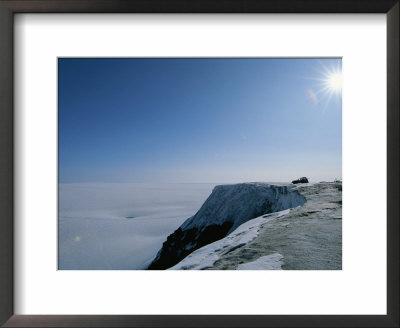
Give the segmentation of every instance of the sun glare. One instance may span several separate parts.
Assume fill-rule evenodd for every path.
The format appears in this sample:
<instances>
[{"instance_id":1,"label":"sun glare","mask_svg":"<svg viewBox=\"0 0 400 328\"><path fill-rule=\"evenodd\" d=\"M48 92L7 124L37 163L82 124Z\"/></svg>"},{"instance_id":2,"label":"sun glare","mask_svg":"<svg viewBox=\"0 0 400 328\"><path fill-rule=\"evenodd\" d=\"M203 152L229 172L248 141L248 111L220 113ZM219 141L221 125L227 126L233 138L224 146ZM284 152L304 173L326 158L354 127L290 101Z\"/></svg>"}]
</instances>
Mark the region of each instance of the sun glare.
<instances>
[{"instance_id":1,"label":"sun glare","mask_svg":"<svg viewBox=\"0 0 400 328\"><path fill-rule=\"evenodd\" d=\"M339 72L334 72L329 75L327 79L328 88L332 91L337 93L341 92L342 86L342 74Z\"/></svg>"},{"instance_id":2,"label":"sun glare","mask_svg":"<svg viewBox=\"0 0 400 328\"><path fill-rule=\"evenodd\" d=\"M307 94L311 101L316 105L320 104L324 104L324 110L328 105L333 97L340 101L341 97L342 89L342 73L341 62L337 61L336 65L332 65L329 67L320 62L321 68L318 73L319 77L309 78L308 79L319 81L314 87L313 89L308 89Z\"/></svg>"}]
</instances>

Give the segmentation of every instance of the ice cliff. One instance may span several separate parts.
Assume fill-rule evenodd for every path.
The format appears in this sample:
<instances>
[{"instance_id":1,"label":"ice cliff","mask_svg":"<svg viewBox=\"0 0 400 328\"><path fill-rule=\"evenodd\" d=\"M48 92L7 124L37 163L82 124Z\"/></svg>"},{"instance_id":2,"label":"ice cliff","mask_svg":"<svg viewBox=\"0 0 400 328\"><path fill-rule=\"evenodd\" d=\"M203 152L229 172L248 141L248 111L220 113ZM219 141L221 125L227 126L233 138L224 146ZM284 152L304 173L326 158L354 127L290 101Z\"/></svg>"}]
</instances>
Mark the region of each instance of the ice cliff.
<instances>
[{"instance_id":1,"label":"ice cliff","mask_svg":"<svg viewBox=\"0 0 400 328\"><path fill-rule=\"evenodd\" d=\"M270 213L276 212L302 205L306 202L306 199L290 186L281 186L258 183L241 183L243 184L225 185L216 186L208 198L197 213L188 219L176 230L169 236L148 268L152 270L157 270L170 268L194 251L206 245L223 238L245 222L257 217Z\"/></svg>"}]
</instances>

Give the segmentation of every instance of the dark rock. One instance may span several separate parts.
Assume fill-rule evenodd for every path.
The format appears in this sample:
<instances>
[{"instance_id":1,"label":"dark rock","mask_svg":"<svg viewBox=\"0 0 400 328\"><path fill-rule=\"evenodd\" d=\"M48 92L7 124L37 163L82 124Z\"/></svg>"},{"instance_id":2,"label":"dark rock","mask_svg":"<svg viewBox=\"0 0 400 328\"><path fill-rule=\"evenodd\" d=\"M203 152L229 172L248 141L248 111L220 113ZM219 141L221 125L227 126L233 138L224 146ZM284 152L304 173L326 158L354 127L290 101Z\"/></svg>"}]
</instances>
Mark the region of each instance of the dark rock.
<instances>
[{"instance_id":1,"label":"dark rock","mask_svg":"<svg viewBox=\"0 0 400 328\"><path fill-rule=\"evenodd\" d=\"M201 230L194 228L183 231L180 227L172 234L168 236L167 241L163 243L163 246L156 258L147 269L152 270L163 270L171 267L180 262L181 260L194 251L202 247L226 236L227 233L234 223L230 222L225 222L221 225L210 225Z\"/></svg>"},{"instance_id":2,"label":"dark rock","mask_svg":"<svg viewBox=\"0 0 400 328\"><path fill-rule=\"evenodd\" d=\"M296 180L294 180L293 179L292 184L307 183L309 182L307 178L305 177L303 177Z\"/></svg>"}]
</instances>

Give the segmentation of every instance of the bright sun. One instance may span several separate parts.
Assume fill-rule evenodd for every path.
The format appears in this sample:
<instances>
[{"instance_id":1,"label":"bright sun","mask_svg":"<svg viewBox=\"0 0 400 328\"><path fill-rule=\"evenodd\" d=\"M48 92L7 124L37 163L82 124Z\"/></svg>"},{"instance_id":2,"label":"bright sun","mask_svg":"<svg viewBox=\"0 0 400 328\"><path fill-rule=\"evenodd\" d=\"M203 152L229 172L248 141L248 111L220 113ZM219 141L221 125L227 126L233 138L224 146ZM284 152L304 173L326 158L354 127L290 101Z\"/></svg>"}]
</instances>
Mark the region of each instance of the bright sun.
<instances>
[{"instance_id":1,"label":"bright sun","mask_svg":"<svg viewBox=\"0 0 400 328\"><path fill-rule=\"evenodd\" d=\"M308 79L319 81L314 85L314 89L308 89L307 92L308 96L312 102L316 105L320 104L324 104L324 111L330 102L332 97L336 98L338 102L341 100L342 88L342 72L341 61L337 59L336 64L331 62L331 66L327 66L321 61L319 61L321 68L318 72L319 77L307 78Z\"/></svg>"},{"instance_id":2,"label":"bright sun","mask_svg":"<svg viewBox=\"0 0 400 328\"><path fill-rule=\"evenodd\" d=\"M327 77L326 83L329 90L334 92L336 93L340 93L342 89L342 74L339 72L332 72L334 73L330 73Z\"/></svg>"}]
</instances>

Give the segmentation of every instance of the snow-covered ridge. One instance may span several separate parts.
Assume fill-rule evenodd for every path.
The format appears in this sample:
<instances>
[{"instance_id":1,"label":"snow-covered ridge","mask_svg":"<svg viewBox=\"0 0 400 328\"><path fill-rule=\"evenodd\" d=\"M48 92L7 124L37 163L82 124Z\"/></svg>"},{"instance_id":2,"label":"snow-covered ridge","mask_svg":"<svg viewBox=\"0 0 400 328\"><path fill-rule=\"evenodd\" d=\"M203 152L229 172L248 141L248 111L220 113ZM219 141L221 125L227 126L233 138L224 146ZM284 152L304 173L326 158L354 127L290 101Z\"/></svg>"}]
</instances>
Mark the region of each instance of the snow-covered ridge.
<instances>
[{"instance_id":1,"label":"snow-covered ridge","mask_svg":"<svg viewBox=\"0 0 400 328\"><path fill-rule=\"evenodd\" d=\"M211 268L220 257L247 244L258 236L259 231L263 225L273 220L286 215L290 214L290 209L265 215L248 221L239 226L237 229L224 238L198 249L189 255L176 265L170 268L170 270L202 270ZM271 269L280 269L282 256L280 255L275 255L271 258L264 259L263 268ZM238 269L252 269L260 263L256 262L257 263L248 264L249 268L244 265L239 266Z\"/></svg>"},{"instance_id":2,"label":"snow-covered ridge","mask_svg":"<svg viewBox=\"0 0 400 328\"><path fill-rule=\"evenodd\" d=\"M233 224L228 233L232 232L243 223L260 215L277 212L305 204L305 198L296 191L291 191L295 186L280 186L257 183L241 183L243 184L225 185L220 185L215 187L212 193L200 209L195 215L184 222L181 227L184 231L193 228L201 228L210 224L216 224L220 225L226 222L232 222Z\"/></svg>"},{"instance_id":3,"label":"snow-covered ridge","mask_svg":"<svg viewBox=\"0 0 400 328\"><path fill-rule=\"evenodd\" d=\"M217 240L221 239L237 229L239 226L248 221L266 214L277 212L303 205L307 200L290 186L281 186L258 183L241 183L243 184L225 185L216 186L211 194L206 201L195 215L187 220L172 234L167 239L148 269L166 269L172 267L188 255L194 251Z\"/></svg>"}]
</instances>

